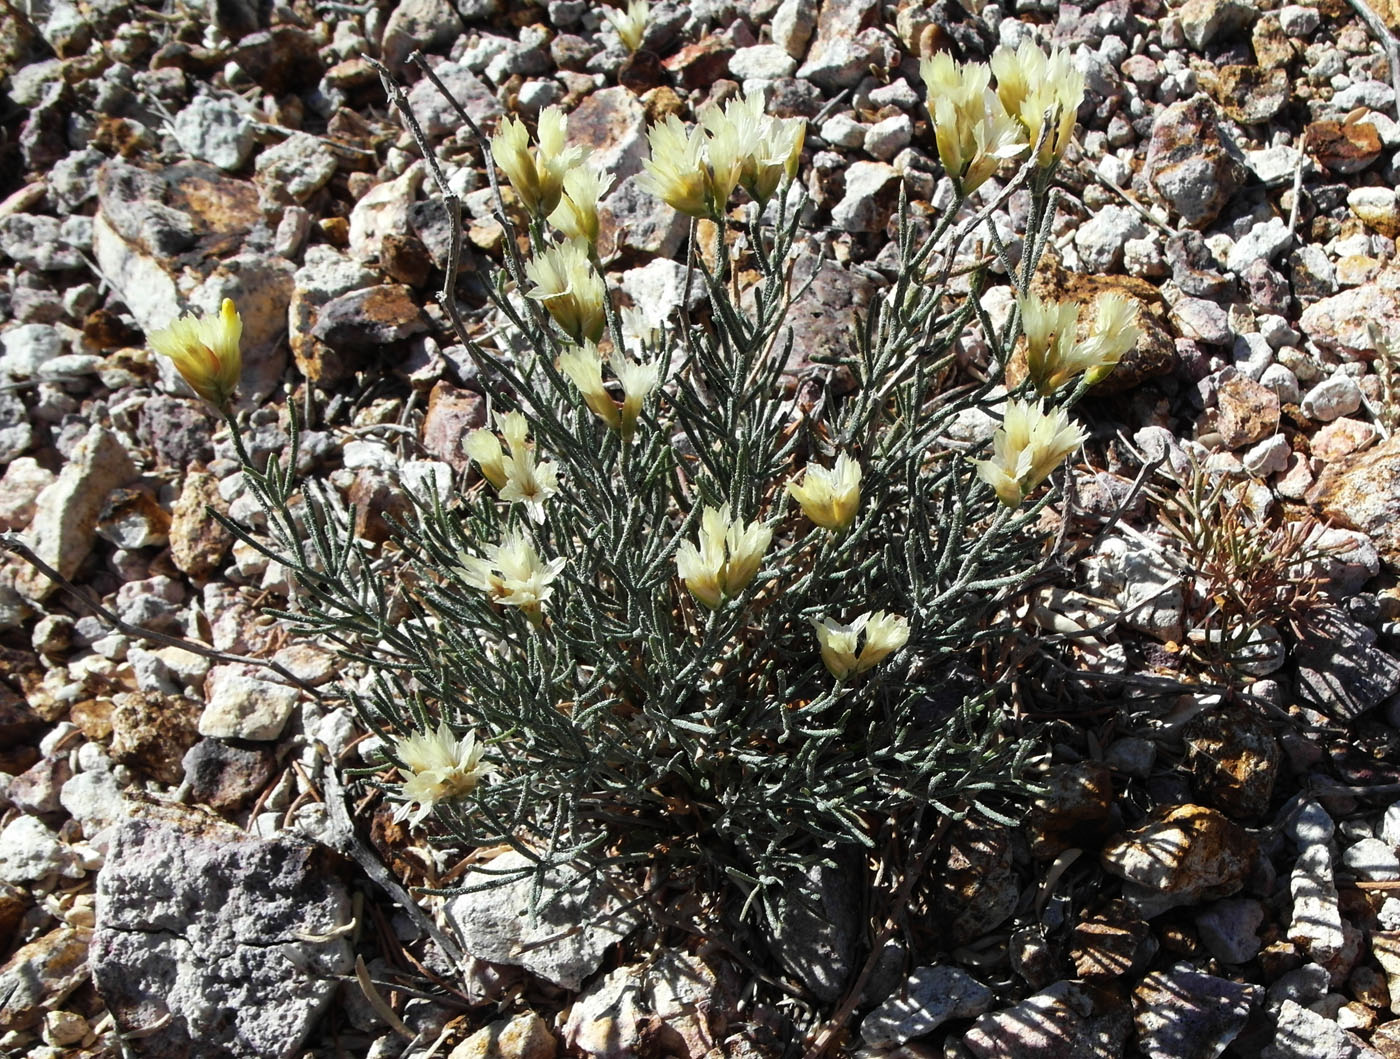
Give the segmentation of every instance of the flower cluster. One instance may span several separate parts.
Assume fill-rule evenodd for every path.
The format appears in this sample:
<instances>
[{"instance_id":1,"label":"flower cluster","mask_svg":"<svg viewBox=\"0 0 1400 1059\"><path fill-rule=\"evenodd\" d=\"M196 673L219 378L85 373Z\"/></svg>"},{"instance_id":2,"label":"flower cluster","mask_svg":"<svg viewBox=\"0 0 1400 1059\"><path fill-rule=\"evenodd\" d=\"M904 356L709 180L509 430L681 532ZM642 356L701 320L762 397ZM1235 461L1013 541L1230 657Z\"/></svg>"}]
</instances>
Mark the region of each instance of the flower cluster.
<instances>
[{"instance_id":1,"label":"flower cluster","mask_svg":"<svg viewBox=\"0 0 1400 1059\"><path fill-rule=\"evenodd\" d=\"M1133 349L1143 330L1136 323L1138 308L1130 298L1114 293L1105 293L1096 298L1093 322L1084 338L1078 336L1080 306L1076 302L1044 300L1032 293L1019 298L1018 303L1025 340L1027 373L1039 393L1047 396L1075 377L1083 373L1086 385L1094 385L1108 375L1124 354Z\"/></svg>"},{"instance_id":2,"label":"flower cluster","mask_svg":"<svg viewBox=\"0 0 1400 1059\"><path fill-rule=\"evenodd\" d=\"M582 164L588 150L581 146L566 146L567 125L565 116L559 108L551 106L544 109L539 115L537 145L531 149L528 130L518 118L508 117L501 122L491 140L492 157L503 172L526 210L536 217L548 217L559 206L567 173Z\"/></svg>"},{"instance_id":3,"label":"flower cluster","mask_svg":"<svg viewBox=\"0 0 1400 1059\"><path fill-rule=\"evenodd\" d=\"M1001 163L1023 154L1027 148L1024 128L1006 110L990 87L990 69L984 64L959 64L944 52L921 63L921 75L925 84L940 162L963 195L970 194L996 172Z\"/></svg>"},{"instance_id":4,"label":"flower cluster","mask_svg":"<svg viewBox=\"0 0 1400 1059\"><path fill-rule=\"evenodd\" d=\"M395 820L408 820L416 827L436 805L464 796L476 788L485 770L483 762L484 748L476 742L475 733L470 731L458 741L445 721L435 731L414 734L396 739L393 754L408 774L403 780L401 791L404 800L395 814Z\"/></svg>"},{"instance_id":5,"label":"flower cluster","mask_svg":"<svg viewBox=\"0 0 1400 1059\"><path fill-rule=\"evenodd\" d=\"M863 613L847 626L826 618L812 621L819 644L821 656L826 667L839 681L870 669L907 643L910 633L908 620L901 616L877 611ZM865 641L858 651L856 646L863 632Z\"/></svg>"},{"instance_id":6,"label":"flower cluster","mask_svg":"<svg viewBox=\"0 0 1400 1059\"><path fill-rule=\"evenodd\" d=\"M996 79L996 91L1003 108L1023 126L1029 145L1037 145L1048 121L1051 127L1037 155L1036 164L1042 169L1050 167L1062 157L1073 133L1079 106L1084 102L1085 76L1074 67L1068 52L1056 49L1049 55L1028 39L1016 51L1002 45L990 58L991 70Z\"/></svg>"},{"instance_id":7,"label":"flower cluster","mask_svg":"<svg viewBox=\"0 0 1400 1059\"><path fill-rule=\"evenodd\" d=\"M510 533L500 544L486 546L486 557L463 556L462 561L468 583L485 592L495 601L506 606L519 607L537 626L541 620L542 606L549 601L553 592L552 583L566 564L565 558L557 558L546 563L542 561L530 539L522 533Z\"/></svg>"},{"instance_id":8,"label":"flower cluster","mask_svg":"<svg viewBox=\"0 0 1400 1059\"><path fill-rule=\"evenodd\" d=\"M1047 412L1041 402L1011 400L1006 403L1002 426L993 436L993 457L975 462L978 475L992 487L1001 501L1009 507L1017 507L1030 492L1046 479L1065 458L1082 444L1085 436L1070 421L1066 409L1059 407Z\"/></svg>"},{"instance_id":9,"label":"flower cluster","mask_svg":"<svg viewBox=\"0 0 1400 1059\"><path fill-rule=\"evenodd\" d=\"M511 412L497 418L497 425L506 439L509 455L505 451L495 433L483 428L475 430L466 437L462 445L468 456L478 464L482 474L497 490L502 501L523 503L530 518L537 523L544 521L544 503L558 491L557 465L551 461L537 462L533 446L527 441L528 423L520 412Z\"/></svg>"},{"instance_id":10,"label":"flower cluster","mask_svg":"<svg viewBox=\"0 0 1400 1059\"><path fill-rule=\"evenodd\" d=\"M718 508L706 507L703 511L697 545L689 541L682 542L675 557L678 574L696 599L711 609L718 609L724 600L738 595L752 580L772 539L772 529L756 521L745 525L742 520L731 520L729 505Z\"/></svg>"},{"instance_id":11,"label":"flower cluster","mask_svg":"<svg viewBox=\"0 0 1400 1059\"><path fill-rule=\"evenodd\" d=\"M722 215L735 188L742 185L755 201L765 204L785 179L794 179L805 137L805 119L777 119L764 114L760 96L741 96L726 103L723 108L711 107L702 112L699 125L688 128L674 115L649 129L650 157L644 164L645 170L638 184L680 212L698 218L713 218Z\"/></svg>"},{"instance_id":12,"label":"flower cluster","mask_svg":"<svg viewBox=\"0 0 1400 1059\"><path fill-rule=\"evenodd\" d=\"M813 464L807 466L801 483L794 482L787 484L787 492L798 502L809 519L818 526L833 532L839 532L849 527L859 511L860 499L861 468L858 462L844 452L836 460L833 468L829 469Z\"/></svg>"},{"instance_id":13,"label":"flower cluster","mask_svg":"<svg viewBox=\"0 0 1400 1059\"><path fill-rule=\"evenodd\" d=\"M940 161L963 195L969 194L992 176L1003 162L1017 157L1038 143L1047 120L1055 122L1036 158L1036 165L1045 170L1057 162L1067 147L1084 94L1084 76L1073 68L1067 53L1057 50L1048 56L1029 40L1016 50L1003 47L994 52L989 65L981 63L959 64L944 52L922 62L921 68ZM990 86L993 74L997 80L995 92Z\"/></svg>"},{"instance_id":14,"label":"flower cluster","mask_svg":"<svg viewBox=\"0 0 1400 1059\"><path fill-rule=\"evenodd\" d=\"M591 263L587 246L579 239L570 239L544 251L526 263L525 271L534 286L528 293L530 297L540 301L563 332L576 343L595 342L602 338L606 324L606 288L603 280Z\"/></svg>"},{"instance_id":15,"label":"flower cluster","mask_svg":"<svg viewBox=\"0 0 1400 1059\"><path fill-rule=\"evenodd\" d=\"M625 47L632 52L640 51L650 11L649 0L629 0L626 9L607 7L603 9L602 15L612 27Z\"/></svg>"},{"instance_id":16,"label":"flower cluster","mask_svg":"<svg viewBox=\"0 0 1400 1059\"><path fill-rule=\"evenodd\" d=\"M182 316L166 328L148 335L148 343L156 352L170 359L186 382L200 397L222 410L227 408L240 378L242 366L240 344L242 332L242 321L233 301L225 298L218 314L199 317L191 315Z\"/></svg>"},{"instance_id":17,"label":"flower cluster","mask_svg":"<svg viewBox=\"0 0 1400 1059\"><path fill-rule=\"evenodd\" d=\"M618 430L626 438L632 437L644 401L657 386L660 378L660 365L658 361L636 362L621 354L609 359L609 365L622 387L623 400L620 406L608 392L602 377L603 357L594 343L587 343L567 350L559 357L559 368L577 387L589 409L610 428Z\"/></svg>"}]
</instances>

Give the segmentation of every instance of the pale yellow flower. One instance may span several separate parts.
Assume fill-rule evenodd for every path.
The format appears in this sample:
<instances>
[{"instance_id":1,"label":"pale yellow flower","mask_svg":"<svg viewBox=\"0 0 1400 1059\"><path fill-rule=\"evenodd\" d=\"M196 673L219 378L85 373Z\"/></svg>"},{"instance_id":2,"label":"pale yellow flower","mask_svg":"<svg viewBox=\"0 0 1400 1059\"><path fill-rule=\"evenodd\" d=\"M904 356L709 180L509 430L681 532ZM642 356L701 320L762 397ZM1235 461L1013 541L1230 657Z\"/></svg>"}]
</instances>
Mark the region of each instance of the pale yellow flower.
<instances>
[{"instance_id":1,"label":"pale yellow flower","mask_svg":"<svg viewBox=\"0 0 1400 1059\"><path fill-rule=\"evenodd\" d=\"M1105 378L1125 353L1133 348L1142 332L1136 323L1137 307L1133 299L1111 292L1100 295L1095 301L1095 319L1086 338L1078 338L1079 305L1072 302L1044 301L1034 294L1018 299L1026 341L1027 367L1028 376L1041 394L1048 395L1078 375L1084 374L1086 384L1093 385Z\"/></svg>"},{"instance_id":2,"label":"pale yellow flower","mask_svg":"<svg viewBox=\"0 0 1400 1059\"><path fill-rule=\"evenodd\" d=\"M523 414L517 411L499 418L498 422L511 453L504 463L506 479L504 486L499 488L499 496L502 501L525 504L528 517L536 523L544 522L544 503L558 491L557 465L549 461L537 463L533 445L526 441L528 424Z\"/></svg>"},{"instance_id":3,"label":"pale yellow flower","mask_svg":"<svg viewBox=\"0 0 1400 1059\"><path fill-rule=\"evenodd\" d=\"M468 434L463 443L464 450L469 457L478 464L483 476L498 490L506 484L507 476L505 457L500 441L494 432L480 427Z\"/></svg>"},{"instance_id":4,"label":"pale yellow flower","mask_svg":"<svg viewBox=\"0 0 1400 1059\"><path fill-rule=\"evenodd\" d=\"M169 358L189 386L202 398L221 409L227 408L240 378L242 366L240 344L243 323L233 301L225 298L218 313L201 317L182 316L164 329L151 333L147 340L154 351Z\"/></svg>"},{"instance_id":5,"label":"pale yellow flower","mask_svg":"<svg viewBox=\"0 0 1400 1059\"><path fill-rule=\"evenodd\" d=\"M993 457L975 462L979 476L991 486L1005 505L1015 507L1079 446L1086 437L1070 421L1065 409L1058 407L1047 413L1040 402L1012 400L1007 402L1002 428L998 429L993 438Z\"/></svg>"},{"instance_id":6,"label":"pale yellow flower","mask_svg":"<svg viewBox=\"0 0 1400 1059\"><path fill-rule=\"evenodd\" d=\"M526 263L526 274L535 285L528 293L529 297L541 301L560 328L577 343L596 342L603 336L606 321L605 312L606 289L603 281L591 264L586 244L575 238L548 249Z\"/></svg>"},{"instance_id":7,"label":"pale yellow flower","mask_svg":"<svg viewBox=\"0 0 1400 1059\"><path fill-rule=\"evenodd\" d=\"M865 640L856 667L856 672L862 672L873 667L906 644L911 633L907 618L882 611L878 611L869 615L864 628Z\"/></svg>"},{"instance_id":8,"label":"pale yellow flower","mask_svg":"<svg viewBox=\"0 0 1400 1059\"><path fill-rule=\"evenodd\" d=\"M710 195L711 181L706 151L707 137L699 127L688 129L673 113L664 122L652 125L648 132L650 155L643 163L645 172L638 177L638 186L680 212L696 218L705 218L711 215Z\"/></svg>"},{"instance_id":9,"label":"pale yellow flower","mask_svg":"<svg viewBox=\"0 0 1400 1059\"><path fill-rule=\"evenodd\" d=\"M807 517L818 526L838 533L850 526L859 511L861 472L859 462L843 452L830 470L815 464L807 464L801 483L791 482L786 485L787 492L798 501Z\"/></svg>"},{"instance_id":10,"label":"pale yellow flower","mask_svg":"<svg viewBox=\"0 0 1400 1059\"><path fill-rule=\"evenodd\" d=\"M563 181L563 193L558 206L549 216L550 222L567 237L581 240L590 245L596 244L599 233L598 205L611 186L612 178L601 174L590 165L580 165L568 170Z\"/></svg>"},{"instance_id":11,"label":"pale yellow flower","mask_svg":"<svg viewBox=\"0 0 1400 1059\"><path fill-rule=\"evenodd\" d=\"M958 64L944 52L921 64L940 161L962 194L969 194L994 174L1002 163L1025 152L1024 131L990 89L990 71L985 64Z\"/></svg>"},{"instance_id":12,"label":"pale yellow flower","mask_svg":"<svg viewBox=\"0 0 1400 1059\"><path fill-rule=\"evenodd\" d=\"M502 543L485 547L485 557L464 556L462 561L468 583L485 592L495 601L504 605L519 607L537 624L542 607L552 596L552 583L566 563L565 559L557 558L547 563L542 562L532 542L522 533L516 532L508 535Z\"/></svg>"},{"instance_id":13,"label":"pale yellow flower","mask_svg":"<svg viewBox=\"0 0 1400 1059\"><path fill-rule=\"evenodd\" d=\"M1138 322L1139 307L1133 299L1120 294L1110 292L1100 295L1095 302L1095 318L1089 334L1082 344L1085 349L1085 360L1090 362L1085 369L1085 382L1092 386L1108 376L1123 356L1134 348L1143 331Z\"/></svg>"},{"instance_id":14,"label":"pale yellow flower","mask_svg":"<svg viewBox=\"0 0 1400 1059\"><path fill-rule=\"evenodd\" d=\"M1049 301L1032 293L1017 299L1026 343L1026 363L1028 376L1041 394L1049 394L1075 374L1074 355L1078 341L1077 334L1079 304L1071 301Z\"/></svg>"},{"instance_id":15,"label":"pale yellow flower","mask_svg":"<svg viewBox=\"0 0 1400 1059\"><path fill-rule=\"evenodd\" d=\"M716 172L722 168L727 176L734 159L738 164L738 181L756 202L765 203L780 186L785 176L791 181L795 176L805 136L806 122L803 118L779 119L764 114L762 96L741 96L727 102L723 109L709 108L702 117L702 125L710 137L709 153ZM715 190L716 197L724 190L723 200L727 200L732 185L726 190L721 187ZM717 156L721 163L713 163Z\"/></svg>"},{"instance_id":16,"label":"pale yellow flower","mask_svg":"<svg viewBox=\"0 0 1400 1059\"><path fill-rule=\"evenodd\" d=\"M503 119L491 140L492 155L527 211L538 217L547 217L557 208L563 191L566 174L581 164L588 150L580 145L566 146L567 120L559 108L551 106L544 109L539 115L537 147L530 148L528 131L522 122L512 116Z\"/></svg>"},{"instance_id":17,"label":"pale yellow flower","mask_svg":"<svg viewBox=\"0 0 1400 1059\"><path fill-rule=\"evenodd\" d=\"M433 732L418 733L396 739L394 754L408 773L400 787L404 800L395 814L395 820L408 819L414 826L418 825L436 805L464 796L474 790L486 770L482 762L485 748L477 744L474 731L457 740L445 720Z\"/></svg>"},{"instance_id":18,"label":"pale yellow flower","mask_svg":"<svg viewBox=\"0 0 1400 1059\"><path fill-rule=\"evenodd\" d=\"M883 611L862 613L847 626L828 618L812 620L824 664L837 679L844 679L874 667L907 643L910 633L908 619ZM863 632L865 644L856 650Z\"/></svg>"},{"instance_id":19,"label":"pale yellow flower","mask_svg":"<svg viewBox=\"0 0 1400 1059\"><path fill-rule=\"evenodd\" d=\"M605 388L602 376L602 358L595 344L587 343L581 346L574 346L559 356L559 368L579 390L588 408L610 428L617 429L621 426L621 417L616 402Z\"/></svg>"},{"instance_id":20,"label":"pale yellow flower","mask_svg":"<svg viewBox=\"0 0 1400 1059\"><path fill-rule=\"evenodd\" d=\"M1084 100L1084 75L1075 69L1067 52L1057 49L1048 56L1029 39L1014 51L1004 46L993 52L990 64L997 83L996 92L1005 110L1020 122L1030 145L1035 146L1048 120L1053 123L1036 159L1037 165L1045 169L1060 159L1069 143L1076 121L1077 110Z\"/></svg>"},{"instance_id":21,"label":"pale yellow flower","mask_svg":"<svg viewBox=\"0 0 1400 1059\"><path fill-rule=\"evenodd\" d=\"M612 362L612 368L623 388L623 399L619 427L624 437L632 437L643 403L659 384L661 364L657 361L635 362L620 354Z\"/></svg>"},{"instance_id":22,"label":"pale yellow flower","mask_svg":"<svg viewBox=\"0 0 1400 1059\"><path fill-rule=\"evenodd\" d=\"M838 679L843 679L855 673L858 662L857 646L860 633L869 618L869 614L862 614L849 625L843 625L829 618L813 619L812 623L817 637L822 659L829 671Z\"/></svg>"},{"instance_id":23,"label":"pale yellow flower","mask_svg":"<svg viewBox=\"0 0 1400 1059\"><path fill-rule=\"evenodd\" d=\"M602 12L603 16L613 28L624 45L631 53L640 50L650 10L648 0L630 0L625 11L619 8L605 7Z\"/></svg>"},{"instance_id":24,"label":"pale yellow flower","mask_svg":"<svg viewBox=\"0 0 1400 1059\"><path fill-rule=\"evenodd\" d=\"M740 594L757 573L772 537L772 530L756 521L746 525L740 520L730 521L730 510L727 504L719 508L706 507L702 513L698 544L682 542L676 556L678 574L696 599L711 609L717 609L725 599Z\"/></svg>"}]
</instances>

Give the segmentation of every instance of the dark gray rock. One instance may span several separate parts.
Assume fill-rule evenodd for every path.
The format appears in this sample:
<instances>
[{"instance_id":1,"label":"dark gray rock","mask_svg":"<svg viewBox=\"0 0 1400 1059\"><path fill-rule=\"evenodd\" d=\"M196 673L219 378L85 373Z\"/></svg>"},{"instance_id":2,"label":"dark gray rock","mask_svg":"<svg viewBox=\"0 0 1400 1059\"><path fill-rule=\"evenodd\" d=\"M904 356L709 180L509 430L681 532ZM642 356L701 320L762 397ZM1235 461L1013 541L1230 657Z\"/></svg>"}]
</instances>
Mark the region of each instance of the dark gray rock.
<instances>
[{"instance_id":1,"label":"dark gray rock","mask_svg":"<svg viewBox=\"0 0 1400 1059\"><path fill-rule=\"evenodd\" d=\"M993 997L990 989L958 967L932 966L915 970L896 994L889 997L863 1020L860 1031L862 1040L871 1045L901 1044L912 1039L925 1036L949 1019L974 1017L986 1011Z\"/></svg>"},{"instance_id":2,"label":"dark gray rock","mask_svg":"<svg viewBox=\"0 0 1400 1059\"><path fill-rule=\"evenodd\" d=\"M142 803L135 816L119 825L97 884L97 920L90 953L93 982L136 1056L166 1059L291 1059L338 986L332 976L348 972L351 962L349 941L334 932L350 920L350 901L329 853L291 838L259 840L203 811Z\"/></svg>"},{"instance_id":3,"label":"dark gray rock","mask_svg":"<svg viewBox=\"0 0 1400 1059\"><path fill-rule=\"evenodd\" d=\"M274 750L265 744L247 747L207 737L189 749L184 757L183 766L192 799L220 811L232 811L243 807L265 788L272 777L275 760Z\"/></svg>"},{"instance_id":4,"label":"dark gray rock","mask_svg":"<svg viewBox=\"0 0 1400 1059\"><path fill-rule=\"evenodd\" d=\"M816 864L787 881L766 910L766 927L775 955L787 970L799 978L816 997L829 1004L839 999L854 969L863 933L861 918L863 868L858 857L836 853L831 861Z\"/></svg>"},{"instance_id":5,"label":"dark gray rock","mask_svg":"<svg viewBox=\"0 0 1400 1059\"><path fill-rule=\"evenodd\" d=\"M1337 720L1351 720L1373 708L1400 689L1400 660L1376 646L1377 633L1338 608L1316 620L1312 633L1297 651L1298 670L1297 689L1300 699Z\"/></svg>"},{"instance_id":6,"label":"dark gray rock","mask_svg":"<svg viewBox=\"0 0 1400 1059\"><path fill-rule=\"evenodd\" d=\"M1244 1028L1253 1006L1260 998L1262 987L1202 973L1184 965L1168 971L1149 974L1134 991L1134 1005L1139 1045L1144 1053L1163 1059L1201 1059L1220 1055Z\"/></svg>"}]
</instances>

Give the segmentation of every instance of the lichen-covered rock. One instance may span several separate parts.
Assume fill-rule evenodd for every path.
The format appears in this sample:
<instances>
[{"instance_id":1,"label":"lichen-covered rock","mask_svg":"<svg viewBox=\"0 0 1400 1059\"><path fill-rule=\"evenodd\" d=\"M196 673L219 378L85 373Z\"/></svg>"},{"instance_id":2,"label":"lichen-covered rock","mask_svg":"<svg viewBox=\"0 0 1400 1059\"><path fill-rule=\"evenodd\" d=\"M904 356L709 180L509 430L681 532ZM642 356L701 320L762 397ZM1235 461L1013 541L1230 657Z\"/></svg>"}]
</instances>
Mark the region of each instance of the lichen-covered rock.
<instances>
[{"instance_id":1,"label":"lichen-covered rock","mask_svg":"<svg viewBox=\"0 0 1400 1059\"><path fill-rule=\"evenodd\" d=\"M92 978L113 1017L138 1056L191 1059L291 1059L338 986L334 977L349 971L350 943L339 929L351 919L350 900L331 858L322 849L294 839L259 840L205 812L169 806L144 805L117 829L108 859L98 877L97 921L91 948Z\"/></svg>"},{"instance_id":2,"label":"lichen-covered rock","mask_svg":"<svg viewBox=\"0 0 1400 1059\"><path fill-rule=\"evenodd\" d=\"M1258 842L1247 832L1215 809L1190 804L1158 808L1145 823L1105 847L1100 860L1106 871L1125 880L1124 895L1145 915L1152 917L1168 909L1208 899L1230 896L1240 891L1256 864L1259 855Z\"/></svg>"}]
</instances>

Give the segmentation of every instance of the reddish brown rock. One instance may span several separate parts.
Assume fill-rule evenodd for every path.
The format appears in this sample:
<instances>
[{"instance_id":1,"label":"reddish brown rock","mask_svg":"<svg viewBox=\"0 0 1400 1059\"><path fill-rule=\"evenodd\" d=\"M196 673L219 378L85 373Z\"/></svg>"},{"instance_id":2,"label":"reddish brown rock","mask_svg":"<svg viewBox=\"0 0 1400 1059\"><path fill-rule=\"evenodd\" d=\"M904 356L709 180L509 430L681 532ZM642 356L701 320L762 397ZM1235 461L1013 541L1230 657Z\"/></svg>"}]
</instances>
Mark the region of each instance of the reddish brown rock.
<instances>
[{"instance_id":1,"label":"reddish brown rock","mask_svg":"<svg viewBox=\"0 0 1400 1059\"><path fill-rule=\"evenodd\" d=\"M1044 781L1047 791L1036 799L1027 819L1026 828L1030 841L1032 854L1039 859L1048 859L1073 846L1097 846L1104 836L1112 807L1113 792L1111 771L1104 766L1092 763L1053 766Z\"/></svg>"},{"instance_id":2,"label":"reddish brown rock","mask_svg":"<svg viewBox=\"0 0 1400 1059\"><path fill-rule=\"evenodd\" d=\"M426 331L429 325L410 288L400 284L385 284L347 293L331 300L321 307L311 335L335 350L366 353Z\"/></svg>"},{"instance_id":3,"label":"reddish brown rock","mask_svg":"<svg viewBox=\"0 0 1400 1059\"><path fill-rule=\"evenodd\" d=\"M949 944L955 946L984 935L1005 921L1015 909L1020 896L1020 885L1012 866L1012 852L1008 834L1004 828L968 820L950 827L936 865L932 893L935 918L930 926L947 932Z\"/></svg>"},{"instance_id":4,"label":"reddish brown rock","mask_svg":"<svg viewBox=\"0 0 1400 1059\"><path fill-rule=\"evenodd\" d=\"M1125 894L1148 918L1175 907L1239 893L1258 861L1258 843L1250 834L1213 808L1190 804L1159 808L1140 826L1118 837L1103 850L1100 861L1106 871L1126 881Z\"/></svg>"},{"instance_id":5,"label":"reddish brown rock","mask_svg":"<svg viewBox=\"0 0 1400 1059\"><path fill-rule=\"evenodd\" d=\"M1103 911L1083 920L1074 927L1070 956L1078 977L1088 979L1111 979L1126 975L1148 951L1145 947L1151 933L1148 923L1123 901L1115 900Z\"/></svg>"},{"instance_id":6,"label":"reddish brown rock","mask_svg":"<svg viewBox=\"0 0 1400 1059\"><path fill-rule=\"evenodd\" d=\"M1280 399L1275 391L1242 375L1223 382L1219 388L1217 408L1217 428L1227 449L1234 450L1261 441L1277 432L1280 415Z\"/></svg>"},{"instance_id":7,"label":"reddish brown rock","mask_svg":"<svg viewBox=\"0 0 1400 1059\"><path fill-rule=\"evenodd\" d=\"M421 441L425 451L434 458L446 462L458 472L465 470L470 462L462 448L462 441L470 431L486 425L486 401L481 395L472 391L457 388L439 380L430 392L428 406L423 424Z\"/></svg>"},{"instance_id":8,"label":"reddish brown rock","mask_svg":"<svg viewBox=\"0 0 1400 1059\"><path fill-rule=\"evenodd\" d=\"M88 979L88 950L92 931L85 928L61 927L19 948L0 970L0 994L6 1001L0 1008L0 1031L26 1029L38 1023L46 1009L56 1006Z\"/></svg>"},{"instance_id":9,"label":"reddish brown rock","mask_svg":"<svg viewBox=\"0 0 1400 1059\"><path fill-rule=\"evenodd\" d=\"M1184 735L1187 751L1186 763L1192 774L1193 787L1200 798L1233 818L1255 818L1267 811L1278 772L1280 749L1269 728L1257 711L1236 707L1224 707L1199 716L1189 725Z\"/></svg>"},{"instance_id":10,"label":"reddish brown rock","mask_svg":"<svg viewBox=\"0 0 1400 1059\"><path fill-rule=\"evenodd\" d=\"M1350 174L1369 167L1381 154L1382 146L1375 125L1368 123L1348 123L1327 120L1314 122L1305 129L1305 142L1309 153L1318 163L1334 173Z\"/></svg>"},{"instance_id":11,"label":"reddish brown rock","mask_svg":"<svg viewBox=\"0 0 1400 1059\"><path fill-rule=\"evenodd\" d=\"M664 60L663 67L678 78L683 87L690 89L708 88L717 80L728 77L728 64L735 51L733 44L723 37L711 34L693 43L686 45Z\"/></svg>"},{"instance_id":12,"label":"reddish brown rock","mask_svg":"<svg viewBox=\"0 0 1400 1059\"><path fill-rule=\"evenodd\" d=\"M1400 434L1393 435L1371 449L1329 465L1306 494L1307 502L1334 524L1363 532L1370 536L1384 560L1392 566L1400 566Z\"/></svg>"},{"instance_id":13,"label":"reddish brown rock","mask_svg":"<svg viewBox=\"0 0 1400 1059\"><path fill-rule=\"evenodd\" d=\"M184 774L183 757L198 739L197 724L202 705L182 696L145 693L119 693L113 696L111 757L118 762L126 765L141 775L173 786L179 783Z\"/></svg>"},{"instance_id":14,"label":"reddish brown rock","mask_svg":"<svg viewBox=\"0 0 1400 1059\"><path fill-rule=\"evenodd\" d=\"M1227 148L1213 105L1203 94L1188 100L1172 104L1162 110L1154 122L1143 171L1150 188L1179 215L1184 223L1193 228L1202 228L1215 219L1244 178L1243 168Z\"/></svg>"},{"instance_id":15,"label":"reddish brown rock","mask_svg":"<svg viewBox=\"0 0 1400 1059\"><path fill-rule=\"evenodd\" d=\"M218 493L218 481L213 475L198 469L187 474L180 496L173 506L169 535L171 558L178 569L194 578L202 578L219 568L233 542L233 534L210 516L208 508L227 513L227 504Z\"/></svg>"}]
</instances>

